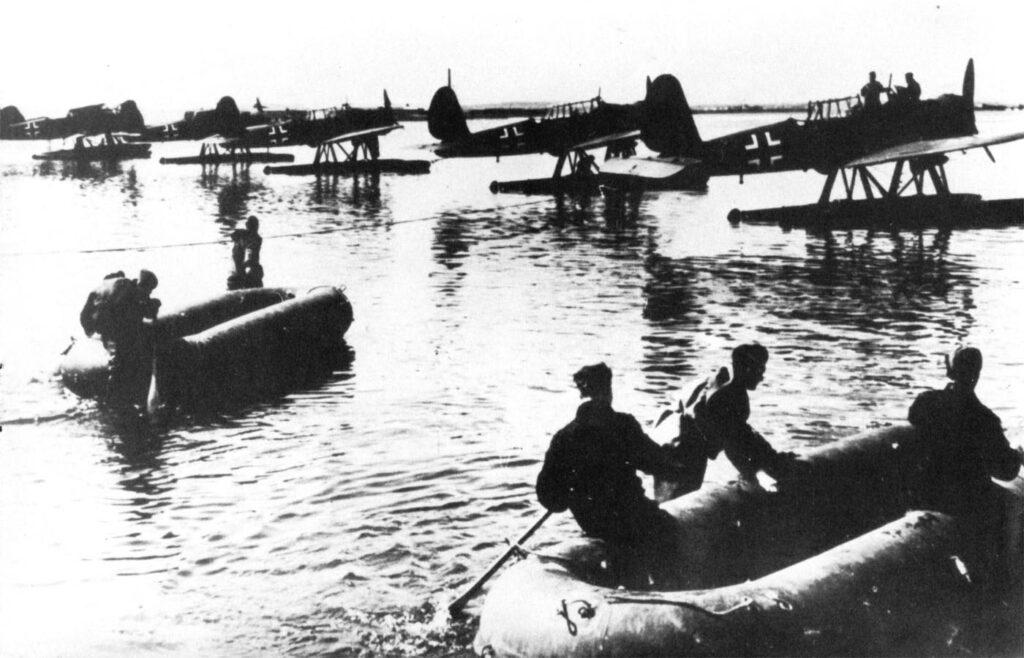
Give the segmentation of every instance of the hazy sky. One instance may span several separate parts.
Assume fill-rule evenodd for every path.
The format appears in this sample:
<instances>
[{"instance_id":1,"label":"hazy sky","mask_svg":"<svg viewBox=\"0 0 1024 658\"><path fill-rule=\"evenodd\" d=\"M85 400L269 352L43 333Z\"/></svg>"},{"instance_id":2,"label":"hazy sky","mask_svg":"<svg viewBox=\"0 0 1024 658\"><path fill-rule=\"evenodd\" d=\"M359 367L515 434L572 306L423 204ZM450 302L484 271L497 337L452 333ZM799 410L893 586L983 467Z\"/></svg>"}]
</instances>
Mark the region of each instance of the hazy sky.
<instances>
[{"instance_id":1,"label":"hazy sky","mask_svg":"<svg viewBox=\"0 0 1024 658\"><path fill-rule=\"evenodd\" d=\"M220 0L160 2L105 0L9 2L0 15L0 105L16 104L26 116L63 116L70 107L135 99L149 124L175 119L188 109L211 108L222 95L233 95L244 110L258 97L268 106L313 108L337 105L378 106L385 87L397 106L425 107L451 67L454 87L465 105L521 100L554 102L584 99L600 92L608 101L631 102L643 97L645 76L669 72L679 77L691 104L795 102L854 94L873 68L881 81L902 82L903 72L914 71L926 97L959 90L967 58L976 59L978 101L1024 103L1024 10L1019 2L872 1L862 2L709 0L702 2L626 0L596 3L519 0L493 2L360 2L297 0L226 2Z\"/></svg>"}]
</instances>

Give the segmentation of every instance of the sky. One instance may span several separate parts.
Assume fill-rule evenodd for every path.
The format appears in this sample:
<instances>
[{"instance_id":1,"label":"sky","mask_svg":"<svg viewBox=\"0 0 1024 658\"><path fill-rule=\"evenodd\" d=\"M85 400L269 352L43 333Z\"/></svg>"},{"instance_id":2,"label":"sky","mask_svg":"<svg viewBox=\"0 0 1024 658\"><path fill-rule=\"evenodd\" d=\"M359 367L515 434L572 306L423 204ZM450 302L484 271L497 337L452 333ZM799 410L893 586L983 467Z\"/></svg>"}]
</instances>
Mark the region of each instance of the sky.
<instances>
[{"instance_id":1,"label":"sky","mask_svg":"<svg viewBox=\"0 0 1024 658\"><path fill-rule=\"evenodd\" d=\"M396 106L425 107L451 68L453 86L464 106L516 102L566 102L601 95L611 102L632 102L643 98L645 77L670 72L680 79L691 106L750 103L795 103L854 94L874 69L882 82L902 83L904 72L913 70L926 97L959 92L967 59L975 58L977 101L1024 104L1024 72L1020 67L1024 3L992 0L969 1L865 0L859 3L792 0L675 0L451 2L442 0L356 2L305 0L231 2L184 0L160 3L117 0L10 2L0 17L0 105L17 105L26 117L65 115L68 108L97 103L114 106L133 98L149 124L179 119L186 110L212 108L221 96L232 95L242 109L250 109L257 97L269 108L322 108L348 103L361 107L379 107L384 88Z\"/></svg>"}]
</instances>

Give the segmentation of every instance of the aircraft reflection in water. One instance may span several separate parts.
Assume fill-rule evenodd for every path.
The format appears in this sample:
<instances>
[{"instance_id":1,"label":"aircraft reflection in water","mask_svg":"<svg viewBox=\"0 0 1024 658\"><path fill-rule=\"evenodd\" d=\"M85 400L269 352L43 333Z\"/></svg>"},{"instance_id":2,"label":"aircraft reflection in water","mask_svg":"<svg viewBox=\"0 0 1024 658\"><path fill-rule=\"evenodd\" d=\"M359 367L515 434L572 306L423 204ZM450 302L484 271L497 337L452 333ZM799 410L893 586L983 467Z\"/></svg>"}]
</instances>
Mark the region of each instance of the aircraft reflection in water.
<instances>
[{"instance_id":1,"label":"aircraft reflection in water","mask_svg":"<svg viewBox=\"0 0 1024 658\"><path fill-rule=\"evenodd\" d=\"M865 381L885 387L881 395L903 396L902 388L920 380L916 364L897 357L914 340L956 343L972 333L975 323L973 298L978 276L971 262L949 255L949 231L926 234L884 233L831 234L807 239L807 256L725 254L714 257L665 258L653 252L645 261L644 317L652 328L643 337L643 368L652 393L672 398L680 389L680 381L706 376L721 363L694 362L693 355L702 353L708 345L732 342L739 321L748 326L769 327L778 345L818 344L829 348L802 354L799 375L816 388L819 400L832 396L824 391L834 388L837 399L865 389ZM861 429L824 409L801 409L801 418L821 414L819 426L787 427L787 434L809 441L821 441L823 427L839 435ZM863 369L833 372L830 349L863 355ZM895 364L879 370L879 362ZM869 396L864 404L876 404Z\"/></svg>"},{"instance_id":2,"label":"aircraft reflection in water","mask_svg":"<svg viewBox=\"0 0 1024 658\"><path fill-rule=\"evenodd\" d=\"M349 177L335 176L317 176L311 184L311 200L318 205L330 205L329 201L336 200L350 207L363 208L373 211L379 211L381 207L381 177L379 173L368 173Z\"/></svg>"}]
</instances>

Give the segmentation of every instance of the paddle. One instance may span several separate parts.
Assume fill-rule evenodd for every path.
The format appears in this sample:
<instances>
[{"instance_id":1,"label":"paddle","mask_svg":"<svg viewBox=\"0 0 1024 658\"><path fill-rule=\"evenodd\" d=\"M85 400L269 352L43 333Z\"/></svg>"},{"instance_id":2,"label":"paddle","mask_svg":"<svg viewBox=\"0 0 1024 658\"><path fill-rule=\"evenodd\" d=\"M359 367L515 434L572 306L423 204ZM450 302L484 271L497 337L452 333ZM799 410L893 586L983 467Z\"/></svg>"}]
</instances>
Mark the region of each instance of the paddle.
<instances>
[{"instance_id":1,"label":"paddle","mask_svg":"<svg viewBox=\"0 0 1024 658\"><path fill-rule=\"evenodd\" d=\"M483 575L479 578L448 606L449 613L453 616L459 613L465 605L477 592L488 579L496 573L515 551L524 542L551 516L552 512L548 510L528 529L498 558L491 564Z\"/></svg>"}]
</instances>

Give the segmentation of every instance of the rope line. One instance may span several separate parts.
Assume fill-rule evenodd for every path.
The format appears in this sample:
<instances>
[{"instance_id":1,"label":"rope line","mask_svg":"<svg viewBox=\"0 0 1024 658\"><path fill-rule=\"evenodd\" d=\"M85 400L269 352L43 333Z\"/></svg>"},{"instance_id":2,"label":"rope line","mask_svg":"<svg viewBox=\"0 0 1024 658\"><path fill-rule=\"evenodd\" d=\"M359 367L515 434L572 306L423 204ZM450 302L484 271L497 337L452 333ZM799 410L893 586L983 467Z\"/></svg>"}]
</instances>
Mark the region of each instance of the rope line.
<instances>
[{"instance_id":1,"label":"rope line","mask_svg":"<svg viewBox=\"0 0 1024 658\"><path fill-rule=\"evenodd\" d=\"M145 251L226 244L231 244L231 239L224 239L136 246L111 247L88 249L74 249L25 252L0 252L0 257L18 257L106 253L136 251ZM264 240L326 234L359 229L365 227L351 224L343 226L289 233L262 235ZM493 212L501 210L540 204L552 200L549 198L520 202L519 203L472 210L458 211L463 215L473 215ZM393 226L431 221L453 213L449 211L422 217L393 221L387 226Z\"/></svg>"}]
</instances>

